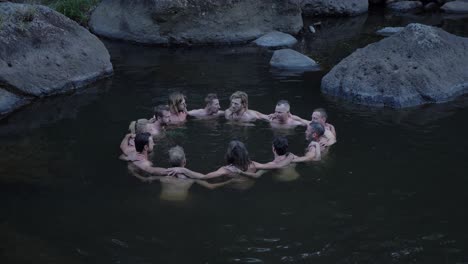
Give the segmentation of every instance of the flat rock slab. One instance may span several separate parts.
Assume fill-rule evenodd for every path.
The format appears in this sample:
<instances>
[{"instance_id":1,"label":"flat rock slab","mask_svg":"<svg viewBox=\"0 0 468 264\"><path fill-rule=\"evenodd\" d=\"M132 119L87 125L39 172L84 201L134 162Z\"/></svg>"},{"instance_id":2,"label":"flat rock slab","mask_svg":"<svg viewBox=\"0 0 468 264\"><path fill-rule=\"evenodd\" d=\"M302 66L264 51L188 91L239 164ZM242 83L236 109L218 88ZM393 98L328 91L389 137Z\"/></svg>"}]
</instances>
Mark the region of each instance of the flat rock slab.
<instances>
[{"instance_id":1,"label":"flat rock slab","mask_svg":"<svg viewBox=\"0 0 468 264\"><path fill-rule=\"evenodd\" d=\"M111 38L131 41L148 44L174 44L179 45L237 43L251 41L273 30L294 34L298 33L302 28L303 24L300 6L297 0L237 0L233 1L205 0L160 0L156 1L140 0L103 0L93 12L89 23L92 31L99 35Z\"/></svg>"},{"instance_id":2,"label":"flat rock slab","mask_svg":"<svg viewBox=\"0 0 468 264\"><path fill-rule=\"evenodd\" d=\"M395 12L407 13L420 11L423 7L423 3L419 1L401 1L399 2L395 2L388 4L387 8L392 11Z\"/></svg>"},{"instance_id":3,"label":"flat rock slab","mask_svg":"<svg viewBox=\"0 0 468 264\"><path fill-rule=\"evenodd\" d=\"M0 84L8 88L9 93L14 93L19 97L42 97L72 91L111 74L113 70L109 53L101 41L87 30L63 15L45 6L37 5L18 4L7 2L0 2Z\"/></svg>"},{"instance_id":4,"label":"flat rock slab","mask_svg":"<svg viewBox=\"0 0 468 264\"><path fill-rule=\"evenodd\" d=\"M0 116L5 115L19 108L28 103L29 103L29 100L25 98L16 95L0 88Z\"/></svg>"},{"instance_id":5,"label":"flat rock slab","mask_svg":"<svg viewBox=\"0 0 468 264\"><path fill-rule=\"evenodd\" d=\"M448 13L463 14L468 13L468 1L455 1L453 2L449 2L444 4L441 8L443 11Z\"/></svg>"},{"instance_id":6,"label":"flat rock slab","mask_svg":"<svg viewBox=\"0 0 468 264\"><path fill-rule=\"evenodd\" d=\"M400 32L405 28L403 27L386 27L381 29L377 31L376 30L376 34L383 36L387 36L386 37L396 34Z\"/></svg>"},{"instance_id":7,"label":"flat rock slab","mask_svg":"<svg viewBox=\"0 0 468 264\"><path fill-rule=\"evenodd\" d=\"M286 47L290 47L297 43L297 39L292 36L289 34L284 33L276 31L273 31L255 40L254 43L259 46L264 47L273 48Z\"/></svg>"},{"instance_id":8,"label":"flat rock slab","mask_svg":"<svg viewBox=\"0 0 468 264\"><path fill-rule=\"evenodd\" d=\"M354 16L362 14L367 12L369 3L368 0L302 0L302 10L304 15L309 16Z\"/></svg>"},{"instance_id":9,"label":"flat rock slab","mask_svg":"<svg viewBox=\"0 0 468 264\"><path fill-rule=\"evenodd\" d=\"M418 24L409 24L402 32L357 50L334 67L322 80L321 88L324 93L335 97L340 98L359 104L400 108L432 103L446 102L468 92L468 38L459 37L446 32L439 28Z\"/></svg>"},{"instance_id":10,"label":"flat rock slab","mask_svg":"<svg viewBox=\"0 0 468 264\"><path fill-rule=\"evenodd\" d=\"M298 52L291 49L282 49L280 50L276 50L273 55L270 61L270 66L280 69L303 70L319 70L320 68L318 64L312 59Z\"/></svg>"}]
</instances>

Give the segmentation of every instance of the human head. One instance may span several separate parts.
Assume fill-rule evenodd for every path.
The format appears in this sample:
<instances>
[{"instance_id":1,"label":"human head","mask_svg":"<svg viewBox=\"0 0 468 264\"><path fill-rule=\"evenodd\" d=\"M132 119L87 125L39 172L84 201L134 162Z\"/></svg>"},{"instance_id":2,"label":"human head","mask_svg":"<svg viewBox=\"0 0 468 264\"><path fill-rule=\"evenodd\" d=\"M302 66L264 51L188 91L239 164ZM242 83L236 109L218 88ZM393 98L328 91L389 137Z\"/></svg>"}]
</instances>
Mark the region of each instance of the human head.
<instances>
[{"instance_id":1,"label":"human head","mask_svg":"<svg viewBox=\"0 0 468 264\"><path fill-rule=\"evenodd\" d=\"M325 125L327 117L327 113L326 113L325 109L321 108L318 108L314 110L312 114L312 122L318 122L322 124L323 125Z\"/></svg>"},{"instance_id":2,"label":"human head","mask_svg":"<svg viewBox=\"0 0 468 264\"><path fill-rule=\"evenodd\" d=\"M230 99L231 103L230 107L232 112L238 112L242 110L243 109L247 110L248 108L248 96L245 92L239 91L237 91L231 95Z\"/></svg>"},{"instance_id":3,"label":"human head","mask_svg":"<svg viewBox=\"0 0 468 264\"><path fill-rule=\"evenodd\" d=\"M144 133L148 132L149 134L150 130L148 126L150 125L149 120L145 119L137 119L139 120L135 121L135 132L136 134L140 133Z\"/></svg>"},{"instance_id":4,"label":"human head","mask_svg":"<svg viewBox=\"0 0 468 264\"><path fill-rule=\"evenodd\" d=\"M168 125L166 124L170 123L170 111L169 106L165 105L159 105L154 108L154 116L157 122L158 121L159 121L161 125Z\"/></svg>"},{"instance_id":5,"label":"human head","mask_svg":"<svg viewBox=\"0 0 468 264\"><path fill-rule=\"evenodd\" d=\"M169 161L172 167L184 167L186 164L186 160L184 150L183 148L179 146L174 146L176 147L172 147L169 151Z\"/></svg>"},{"instance_id":6,"label":"human head","mask_svg":"<svg viewBox=\"0 0 468 264\"><path fill-rule=\"evenodd\" d=\"M169 95L168 103L170 110L170 112L175 114L181 112L185 112L186 110L186 99L184 95L182 93L178 92L174 92Z\"/></svg>"},{"instance_id":7,"label":"human head","mask_svg":"<svg viewBox=\"0 0 468 264\"><path fill-rule=\"evenodd\" d=\"M286 137L278 136L274 138L272 143L273 149L273 150L276 154L280 156L284 155L288 152L288 148L289 146L288 141Z\"/></svg>"},{"instance_id":8,"label":"human head","mask_svg":"<svg viewBox=\"0 0 468 264\"><path fill-rule=\"evenodd\" d=\"M150 133L144 132L146 133L138 133L136 134L134 142L135 142L135 148L138 153L143 153L143 151L150 152L152 152L154 147L154 143L152 137Z\"/></svg>"},{"instance_id":9,"label":"human head","mask_svg":"<svg viewBox=\"0 0 468 264\"><path fill-rule=\"evenodd\" d=\"M205 97L206 109L207 109L209 113L216 113L221 109L220 104L216 94L214 93L210 93Z\"/></svg>"},{"instance_id":10,"label":"human head","mask_svg":"<svg viewBox=\"0 0 468 264\"><path fill-rule=\"evenodd\" d=\"M317 122L312 122L307 126L306 135L306 139L316 141L324 134L325 130L324 126L321 123Z\"/></svg>"},{"instance_id":11,"label":"human head","mask_svg":"<svg viewBox=\"0 0 468 264\"><path fill-rule=\"evenodd\" d=\"M246 171L251 163L248 152L244 144L238 140L234 140L229 143L225 157L227 164L231 164L243 171Z\"/></svg>"},{"instance_id":12,"label":"human head","mask_svg":"<svg viewBox=\"0 0 468 264\"><path fill-rule=\"evenodd\" d=\"M279 100L275 108L275 118L279 120L281 122L286 122L289 116L290 112L290 106L288 101L286 100Z\"/></svg>"}]
</instances>

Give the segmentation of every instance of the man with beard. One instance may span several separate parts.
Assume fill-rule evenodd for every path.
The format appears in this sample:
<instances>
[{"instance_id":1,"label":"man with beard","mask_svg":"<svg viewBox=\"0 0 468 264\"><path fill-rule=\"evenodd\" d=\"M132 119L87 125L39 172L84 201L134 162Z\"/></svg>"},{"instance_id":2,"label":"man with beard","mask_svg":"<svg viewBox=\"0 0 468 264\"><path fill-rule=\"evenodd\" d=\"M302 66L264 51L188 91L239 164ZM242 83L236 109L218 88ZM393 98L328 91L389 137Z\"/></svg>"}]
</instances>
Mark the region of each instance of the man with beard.
<instances>
[{"instance_id":1,"label":"man with beard","mask_svg":"<svg viewBox=\"0 0 468 264\"><path fill-rule=\"evenodd\" d=\"M306 120L300 118L296 116L292 116L296 121L300 121L306 125L311 123L309 122L317 122L321 124L324 128L325 130L324 135L327 139L326 146L330 146L336 143L336 133L335 129L333 125L326 122L328 116L324 108L318 108L313 111L313 112L311 116L311 121Z\"/></svg>"},{"instance_id":2,"label":"man with beard","mask_svg":"<svg viewBox=\"0 0 468 264\"><path fill-rule=\"evenodd\" d=\"M166 105L159 105L154 108L154 115L150 122L152 122L153 129L151 131L152 136L157 137L161 136L165 130L165 128L171 121L171 115L169 107Z\"/></svg>"},{"instance_id":3,"label":"man with beard","mask_svg":"<svg viewBox=\"0 0 468 264\"><path fill-rule=\"evenodd\" d=\"M216 118L220 116L224 115L225 111L220 111L220 104L216 94L215 93L211 93L206 96L205 101L206 105L205 108L188 111L188 115L201 119L207 119Z\"/></svg>"},{"instance_id":4,"label":"man with beard","mask_svg":"<svg viewBox=\"0 0 468 264\"><path fill-rule=\"evenodd\" d=\"M181 168L171 168L169 169L157 167L153 167L153 163L148 159L148 155L153 151L154 145L153 139L150 133L137 133L134 140L136 153L129 161L130 161L132 165L145 172L155 175L173 175L182 172Z\"/></svg>"},{"instance_id":5,"label":"man with beard","mask_svg":"<svg viewBox=\"0 0 468 264\"><path fill-rule=\"evenodd\" d=\"M277 128L292 128L296 126L306 126L304 125L308 125L297 119L301 119L296 116L293 116L290 112L290 106L288 101L286 100L279 100L275 108L275 113L269 115L272 127Z\"/></svg>"},{"instance_id":6,"label":"man with beard","mask_svg":"<svg viewBox=\"0 0 468 264\"><path fill-rule=\"evenodd\" d=\"M305 133L306 139L311 141L307 147L305 152L306 152L304 156L300 157L295 156L292 162L296 163L301 162L320 161L322 153L327 151L328 147L325 143L329 140L323 136L325 129L320 123L316 122L311 122L307 127L307 129Z\"/></svg>"},{"instance_id":7,"label":"man with beard","mask_svg":"<svg viewBox=\"0 0 468 264\"><path fill-rule=\"evenodd\" d=\"M170 115L170 119L169 124L180 124L186 121L187 115L186 102L186 98L183 94L178 92L174 92L169 95L168 103L169 107Z\"/></svg>"},{"instance_id":8,"label":"man with beard","mask_svg":"<svg viewBox=\"0 0 468 264\"><path fill-rule=\"evenodd\" d=\"M237 91L231 95L230 100L231 101L230 106L225 112L225 117L227 120L241 122L253 122L259 119L266 120L264 121L269 121L269 117L257 111L251 110L248 109L248 96L245 92Z\"/></svg>"}]
</instances>

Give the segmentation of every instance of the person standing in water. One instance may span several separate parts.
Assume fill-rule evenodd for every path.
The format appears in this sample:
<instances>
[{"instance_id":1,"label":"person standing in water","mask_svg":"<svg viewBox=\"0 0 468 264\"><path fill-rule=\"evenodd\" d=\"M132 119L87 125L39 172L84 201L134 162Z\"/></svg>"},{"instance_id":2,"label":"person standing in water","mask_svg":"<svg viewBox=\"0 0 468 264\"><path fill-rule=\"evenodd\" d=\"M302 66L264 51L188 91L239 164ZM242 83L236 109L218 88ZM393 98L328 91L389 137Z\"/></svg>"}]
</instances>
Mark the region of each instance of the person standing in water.
<instances>
[{"instance_id":1,"label":"person standing in water","mask_svg":"<svg viewBox=\"0 0 468 264\"><path fill-rule=\"evenodd\" d=\"M187 199L189 192L190 187L195 183L209 189L213 189L221 187L228 184L233 181L232 179L224 182L218 183L209 183L203 180L196 180L189 178L184 174L179 173L171 176L143 176L133 169L130 169L130 172L136 177L144 182L151 182L157 180L161 181L161 187L162 185L160 197L162 200L177 201L182 201ZM176 146L169 150L169 161L172 167L176 168L178 167L183 169L186 165L186 160L185 153L182 147Z\"/></svg>"},{"instance_id":2,"label":"person standing in water","mask_svg":"<svg viewBox=\"0 0 468 264\"><path fill-rule=\"evenodd\" d=\"M206 105L205 108L201 109L197 109L188 111L188 115L201 119L207 119L216 118L224 115L225 112L220 110L221 108L219 101L216 94L215 93L211 93L206 96L205 101Z\"/></svg>"},{"instance_id":3,"label":"person standing in water","mask_svg":"<svg viewBox=\"0 0 468 264\"><path fill-rule=\"evenodd\" d=\"M178 92L174 92L169 95L168 103L170 112L170 124L180 124L186 121L187 116L186 99L186 98L182 93Z\"/></svg>"},{"instance_id":4,"label":"person standing in water","mask_svg":"<svg viewBox=\"0 0 468 264\"><path fill-rule=\"evenodd\" d=\"M306 137L306 140L310 140L310 142L306 149L304 156L300 157L294 157L293 161L294 163L303 162L319 161L323 153L327 151L328 147L325 143L329 140L324 137L324 127L320 123L316 122L311 122L308 126L305 133Z\"/></svg>"},{"instance_id":5,"label":"person standing in water","mask_svg":"<svg viewBox=\"0 0 468 264\"><path fill-rule=\"evenodd\" d=\"M269 121L269 117L257 111L251 110L248 109L248 96L245 92L237 91L231 95L230 100L230 106L225 112L225 117L227 120L241 122L253 122L259 119Z\"/></svg>"}]
</instances>

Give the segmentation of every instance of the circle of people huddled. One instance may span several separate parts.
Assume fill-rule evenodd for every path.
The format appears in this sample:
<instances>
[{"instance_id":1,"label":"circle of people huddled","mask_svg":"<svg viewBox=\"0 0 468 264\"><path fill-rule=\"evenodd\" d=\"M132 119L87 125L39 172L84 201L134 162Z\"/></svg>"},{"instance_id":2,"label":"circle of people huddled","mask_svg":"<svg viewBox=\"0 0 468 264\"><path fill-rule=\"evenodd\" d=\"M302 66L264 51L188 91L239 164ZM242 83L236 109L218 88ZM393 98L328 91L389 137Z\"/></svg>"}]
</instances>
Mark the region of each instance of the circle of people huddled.
<instances>
[{"instance_id":1,"label":"circle of people huddled","mask_svg":"<svg viewBox=\"0 0 468 264\"><path fill-rule=\"evenodd\" d=\"M230 107L222 112L218 96L212 93L207 95L205 99L205 108L188 111L186 107L186 98L182 93L176 92L169 95L168 105L159 105L154 108L154 116L149 119L141 119L131 122L128 133L122 141L120 147L122 152L121 159L129 162L129 168L133 175L145 182L159 180L163 185L177 182L178 186L186 190L195 182L207 188L215 188L231 183L241 183L250 178L257 178L269 170L286 169L296 163L318 161L336 141L335 127L327 122L327 115L324 109L320 108L313 110L310 121L290 113L290 106L287 100L280 100L276 105L274 113L267 115L248 108L248 95L241 91L237 91L230 96ZM267 163L260 163L250 160L248 152L245 146L241 141L235 140L229 142L225 157L226 165L212 172L206 173L196 172L186 168L186 160L183 148L177 145L169 150L169 161L172 167L168 168L156 167L149 158L149 154L153 151L154 145L153 138L162 138L167 127L173 125L180 125L187 121L189 116L198 119L214 119L223 117L232 122L245 123L261 120L270 123L273 128L293 128L297 126L306 126L305 136L309 143L303 156L298 156L288 152L288 140L284 137L278 136L273 139L272 148L274 159ZM211 183L205 180L221 177L225 175L228 180L218 183Z\"/></svg>"}]
</instances>

